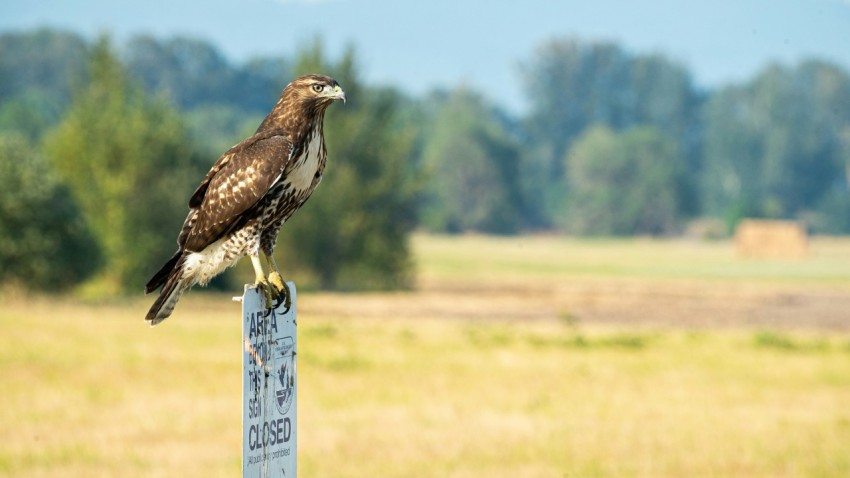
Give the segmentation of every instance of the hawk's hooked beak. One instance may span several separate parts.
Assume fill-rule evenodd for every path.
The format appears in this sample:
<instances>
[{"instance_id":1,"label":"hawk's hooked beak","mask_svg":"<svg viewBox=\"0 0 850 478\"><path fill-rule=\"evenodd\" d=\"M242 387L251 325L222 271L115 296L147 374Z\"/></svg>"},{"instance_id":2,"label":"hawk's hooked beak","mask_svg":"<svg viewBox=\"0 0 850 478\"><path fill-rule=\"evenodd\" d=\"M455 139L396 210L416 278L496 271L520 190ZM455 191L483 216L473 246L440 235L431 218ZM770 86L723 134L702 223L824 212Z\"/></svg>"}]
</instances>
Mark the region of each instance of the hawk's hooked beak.
<instances>
[{"instance_id":1,"label":"hawk's hooked beak","mask_svg":"<svg viewBox=\"0 0 850 478\"><path fill-rule=\"evenodd\" d=\"M333 88L333 90L327 96L333 100L336 100L341 99L344 104L346 100L345 93L339 85L338 85Z\"/></svg>"}]
</instances>

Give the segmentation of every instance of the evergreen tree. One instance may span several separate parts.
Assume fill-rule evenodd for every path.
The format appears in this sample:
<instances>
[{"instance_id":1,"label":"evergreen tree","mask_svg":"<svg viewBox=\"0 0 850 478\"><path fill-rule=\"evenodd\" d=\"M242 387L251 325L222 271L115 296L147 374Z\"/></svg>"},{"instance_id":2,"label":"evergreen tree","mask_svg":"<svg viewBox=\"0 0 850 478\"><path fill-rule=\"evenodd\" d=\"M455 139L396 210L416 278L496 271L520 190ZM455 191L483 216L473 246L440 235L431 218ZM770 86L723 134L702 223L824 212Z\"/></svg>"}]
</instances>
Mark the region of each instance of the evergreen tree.
<instances>
[{"instance_id":1,"label":"evergreen tree","mask_svg":"<svg viewBox=\"0 0 850 478\"><path fill-rule=\"evenodd\" d=\"M177 113L165 101L148 99L137 86L128 81L106 38L101 38L93 48L90 63L91 83L76 98L64 120L46 140L45 150L54 167L69 186L103 248L106 264L103 274L103 285L115 289L139 290L158 264L175 248L174 237L186 213L186 199L203 171L198 167L184 127Z\"/></svg>"}]
</instances>

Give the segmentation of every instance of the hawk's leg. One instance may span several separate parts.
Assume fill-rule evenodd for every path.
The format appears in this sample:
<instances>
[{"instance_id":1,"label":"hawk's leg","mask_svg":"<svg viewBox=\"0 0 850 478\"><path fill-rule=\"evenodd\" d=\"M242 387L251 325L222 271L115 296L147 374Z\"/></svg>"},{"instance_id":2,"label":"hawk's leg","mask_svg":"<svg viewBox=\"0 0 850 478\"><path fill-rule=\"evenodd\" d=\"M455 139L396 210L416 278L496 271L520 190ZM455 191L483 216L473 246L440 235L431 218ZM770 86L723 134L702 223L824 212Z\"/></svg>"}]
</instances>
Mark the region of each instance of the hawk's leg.
<instances>
[{"instance_id":1,"label":"hawk's leg","mask_svg":"<svg viewBox=\"0 0 850 478\"><path fill-rule=\"evenodd\" d=\"M251 255L251 260L255 273L255 285L264 295L266 302L266 307L270 309L276 308L275 303L279 304L282 300L280 293L276 287L270 283L269 279L266 278L258 255Z\"/></svg>"},{"instance_id":2,"label":"hawk's leg","mask_svg":"<svg viewBox=\"0 0 850 478\"><path fill-rule=\"evenodd\" d=\"M263 251L271 271L268 277L268 282L277 289L277 292L282 300L285 309L284 313L288 312L291 307L291 293L288 286L282 277L271 252Z\"/></svg>"}]
</instances>

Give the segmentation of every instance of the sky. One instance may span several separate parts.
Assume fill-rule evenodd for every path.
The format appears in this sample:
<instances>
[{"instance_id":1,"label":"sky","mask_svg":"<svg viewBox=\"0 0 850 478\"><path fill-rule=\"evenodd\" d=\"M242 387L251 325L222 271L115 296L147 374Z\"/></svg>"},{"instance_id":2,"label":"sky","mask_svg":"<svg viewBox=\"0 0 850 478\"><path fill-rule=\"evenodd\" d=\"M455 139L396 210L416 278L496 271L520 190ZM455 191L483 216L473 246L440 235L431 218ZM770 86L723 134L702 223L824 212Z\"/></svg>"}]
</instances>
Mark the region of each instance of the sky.
<instances>
[{"instance_id":1,"label":"sky","mask_svg":"<svg viewBox=\"0 0 850 478\"><path fill-rule=\"evenodd\" d=\"M472 87L508 110L519 113L528 108L522 82L523 67L542 44L557 38L576 38L589 41L615 41L633 54L660 53L686 66L699 86L709 88L748 79L768 63L777 61L791 66L803 58L814 57L834 62L850 72L850 0L724 0L702 1L668 0L549 0L490 1L476 0L430 0L414 2L395 0L4 0L0 5L0 32L18 31L47 26L69 30L92 38L107 31L120 43L134 34L145 33L159 37L190 36L211 41L232 61L238 63L255 56L290 56L319 35L328 54L333 58L350 45L356 48L362 75L369 83L396 86L414 95L435 88Z\"/></svg>"}]
</instances>

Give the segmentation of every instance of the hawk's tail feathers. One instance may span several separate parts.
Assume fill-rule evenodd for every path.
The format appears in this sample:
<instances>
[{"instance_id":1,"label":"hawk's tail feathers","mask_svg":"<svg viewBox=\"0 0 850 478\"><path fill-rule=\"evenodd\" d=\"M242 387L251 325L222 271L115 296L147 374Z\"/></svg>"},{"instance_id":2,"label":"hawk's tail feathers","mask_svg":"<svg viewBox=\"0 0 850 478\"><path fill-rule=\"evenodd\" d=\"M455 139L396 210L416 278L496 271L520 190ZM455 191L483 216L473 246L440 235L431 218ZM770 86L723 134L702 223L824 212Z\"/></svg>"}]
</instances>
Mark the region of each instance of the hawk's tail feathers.
<instances>
[{"instance_id":1,"label":"hawk's tail feathers","mask_svg":"<svg viewBox=\"0 0 850 478\"><path fill-rule=\"evenodd\" d=\"M145 320L149 322L152 327L166 319L170 316L183 292L191 285L190 281L182 277L183 273L183 261L179 261L175 265L169 272L162 288L157 298L146 315ZM158 273L149 283L153 283L160 273Z\"/></svg>"},{"instance_id":2,"label":"hawk's tail feathers","mask_svg":"<svg viewBox=\"0 0 850 478\"><path fill-rule=\"evenodd\" d=\"M145 293L148 294L152 292L164 284L174 269L175 269L183 254L183 250L178 248L178 251L163 265L159 271L155 273L153 277L149 280L145 286Z\"/></svg>"}]
</instances>

